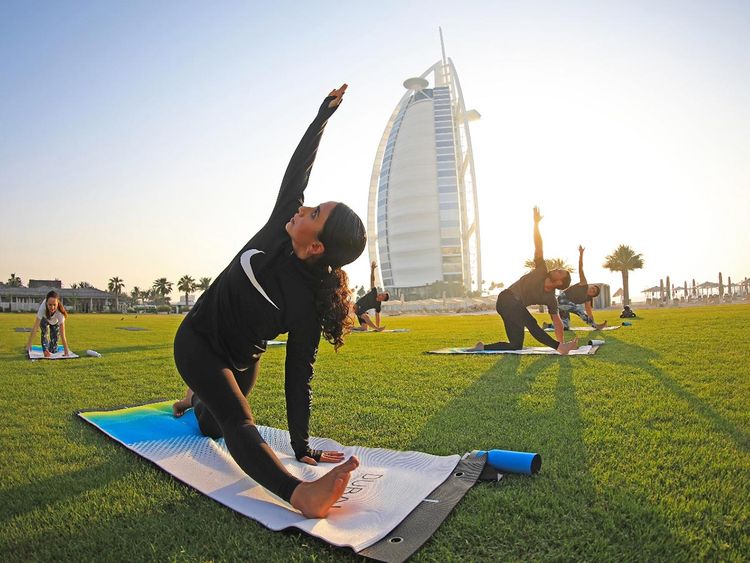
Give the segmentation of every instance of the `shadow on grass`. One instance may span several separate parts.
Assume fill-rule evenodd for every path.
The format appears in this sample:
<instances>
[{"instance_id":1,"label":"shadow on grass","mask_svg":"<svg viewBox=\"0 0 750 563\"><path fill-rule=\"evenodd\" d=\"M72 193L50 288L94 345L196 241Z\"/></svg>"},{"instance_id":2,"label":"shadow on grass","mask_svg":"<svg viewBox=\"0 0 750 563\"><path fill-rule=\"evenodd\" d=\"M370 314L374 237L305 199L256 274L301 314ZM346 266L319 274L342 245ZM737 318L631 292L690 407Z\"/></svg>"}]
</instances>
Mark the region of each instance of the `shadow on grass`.
<instances>
[{"instance_id":1,"label":"shadow on grass","mask_svg":"<svg viewBox=\"0 0 750 563\"><path fill-rule=\"evenodd\" d=\"M98 348L95 350L103 355L108 354L133 353L146 351L161 350L167 349L171 350L173 346L172 342L165 344L142 345L130 346L122 346L107 348Z\"/></svg>"},{"instance_id":2,"label":"shadow on grass","mask_svg":"<svg viewBox=\"0 0 750 563\"><path fill-rule=\"evenodd\" d=\"M58 503L72 499L85 493L89 490L101 487L103 483L118 479L127 474L129 470L126 466L120 464L113 458L103 463L33 481L29 483L14 486L3 490L3 505L0 514L0 522L8 523L12 519L45 506L50 507Z\"/></svg>"},{"instance_id":3,"label":"shadow on grass","mask_svg":"<svg viewBox=\"0 0 750 563\"><path fill-rule=\"evenodd\" d=\"M703 417L713 426L715 430L728 436L741 450L750 451L750 436L720 414L704 401L687 390L678 382L664 373L664 371L653 364L653 360L660 358L659 354L650 349L626 342L609 334L608 339L616 344L616 353L608 354L607 361L614 364L639 369L650 375L672 393L689 404L692 409Z\"/></svg>"},{"instance_id":4,"label":"shadow on grass","mask_svg":"<svg viewBox=\"0 0 750 563\"><path fill-rule=\"evenodd\" d=\"M501 359L431 418L426 423L411 445L415 450L440 451L448 441L454 452L491 448L538 452L543 458L542 470L538 476L507 475L499 485L478 484L442 529L428 544L438 558L451 552L455 535L474 538L464 558L477 560L546 558L557 559L611 559L639 553L638 537L648 537L650 545L643 553L661 546L677 547L677 542L663 519L648 500L633 498L626 489L600 492L589 468L589 456L584 439L585 428L574 383L574 368L584 358L508 356Z\"/></svg>"}]
</instances>

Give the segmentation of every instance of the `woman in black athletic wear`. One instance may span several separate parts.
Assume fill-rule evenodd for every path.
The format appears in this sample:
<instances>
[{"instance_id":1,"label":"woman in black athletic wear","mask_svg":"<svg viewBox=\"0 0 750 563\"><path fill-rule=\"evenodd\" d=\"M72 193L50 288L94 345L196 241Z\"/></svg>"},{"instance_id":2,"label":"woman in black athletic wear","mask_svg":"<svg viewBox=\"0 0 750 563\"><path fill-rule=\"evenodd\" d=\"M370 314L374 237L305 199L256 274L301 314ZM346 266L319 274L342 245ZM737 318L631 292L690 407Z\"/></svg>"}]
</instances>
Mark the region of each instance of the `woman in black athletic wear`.
<instances>
[{"instance_id":1,"label":"woman in black athletic wear","mask_svg":"<svg viewBox=\"0 0 750 563\"><path fill-rule=\"evenodd\" d=\"M564 341L563 325L558 312L558 305L555 295L555 289L568 289L571 279L569 272L559 269L548 271L543 255L543 244L538 224L542 219L539 209L535 206L533 211L534 225L534 241L535 249L534 260L535 268L498 295L496 310L503 320L508 340L487 344L479 342L475 345L474 350L518 350L523 347L524 327L528 328L531 335L541 343L557 350L560 354L565 355L577 347L577 339L568 342ZM548 335L538 324L526 307L535 304L547 305L554 326L557 340Z\"/></svg>"},{"instance_id":2,"label":"woman in black athletic wear","mask_svg":"<svg viewBox=\"0 0 750 563\"><path fill-rule=\"evenodd\" d=\"M176 417L192 406L203 434L216 438L223 436L231 456L250 477L310 518L324 517L342 493L359 461L353 456L316 481L302 482L289 473L259 434L246 397L254 385L266 341L288 332L285 368L285 386L288 426L296 460L314 465L320 462L338 463L344 460L342 452L311 450L308 443L311 394L310 383L321 333L336 349L342 345L350 307L348 279L341 267L355 260L365 248L366 238L363 222L347 205L330 201L311 208L302 205L304 192L326 122L339 106L347 86L343 86L327 96L294 153L286 171L275 205L268 222L239 252L196 303L180 325L174 343L175 364L189 388L186 398L173 405Z\"/></svg>"}]
</instances>

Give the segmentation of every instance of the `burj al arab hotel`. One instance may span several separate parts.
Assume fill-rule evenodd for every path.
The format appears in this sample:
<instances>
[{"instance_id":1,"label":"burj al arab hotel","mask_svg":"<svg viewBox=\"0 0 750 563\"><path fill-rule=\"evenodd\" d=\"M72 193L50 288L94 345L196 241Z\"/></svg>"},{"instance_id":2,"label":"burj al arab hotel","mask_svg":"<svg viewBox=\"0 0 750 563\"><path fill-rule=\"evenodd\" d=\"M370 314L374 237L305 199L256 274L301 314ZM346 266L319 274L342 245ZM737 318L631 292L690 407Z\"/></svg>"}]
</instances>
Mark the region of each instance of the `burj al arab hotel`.
<instances>
[{"instance_id":1,"label":"burj al arab hotel","mask_svg":"<svg viewBox=\"0 0 750 563\"><path fill-rule=\"evenodd\" d=\"M481 290L481 266L478 204L469 123L479 118L479 112L466 110L459 79L452 60L446 57L441 35L442 58L418 77L410 78L403 83L407 91L396 106L387 123L377 151L370 183L368 214L369 255L378 265L379 285L388 291L411 298L428 297L429 286L437 282L457 282L467 291Z\"/></svg>"}]
</instances>

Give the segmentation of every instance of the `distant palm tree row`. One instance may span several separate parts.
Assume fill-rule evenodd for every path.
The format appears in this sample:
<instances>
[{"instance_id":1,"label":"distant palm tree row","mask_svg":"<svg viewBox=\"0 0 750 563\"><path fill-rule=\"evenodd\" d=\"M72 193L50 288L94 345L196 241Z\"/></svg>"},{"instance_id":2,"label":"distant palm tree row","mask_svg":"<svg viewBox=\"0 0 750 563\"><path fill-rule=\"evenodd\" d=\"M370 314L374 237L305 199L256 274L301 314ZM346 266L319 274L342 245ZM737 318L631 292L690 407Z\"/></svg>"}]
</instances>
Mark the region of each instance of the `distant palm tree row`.
<instances>
[{"instance_id":1,"label":"distant palm tree row","mask_svg":"<svg viewBox=\"0 0 750 563\"><path fill-rule=\"evenodd\" d=\"M131 302L137 304L138 302L143 303L149 301L155 304L164 304L167 300L167 296L173 292L174 283L163 277L155 280L150 289L143 290L137 286L133 287L129 295ZM208 277L202 277L198 283L190 275L184 275L177 283L177 289L185 294L185 305L189 305L189 294L197 290L203 291L207 290L211 283L212 278ZM114 277L109 280L108 290L118 298L124 286L124 281L117 277Z\"/></svg>"},{"instance_id":2,"label":"distant palm tree row","mask_svg":"<svg viewBox=\"0 0 750 563\"><path fill-rule=\"evenodd\" d=\"M613 271L621 271L623 283L623 304L629 304L629 271L643 268L644 262L642 254L636 252L627 245L619 245L614 252L606 257L603 267ZM135 304L150 301L156 304L165 304L167 295L172 292L174 283L163 277L155 280L150 289L142 290L137 286L132 289L129 295L131 302ZM189 294L195 290L206 291L211 284L212 278L203 276L198 283L193 277L186 274L177 283L177 288L180 292L185 294L185 305L189 306ZM115 295L116 307L119 310L119 300L125 285L124 280L114 275L108 282L108 291ZM545 262L548 270L561 269L573 272L573 267L560 258L547 258ZM13 272L5 285L12 287L22 287L22 279ZM71 284L72 289L93 287L90 283L84 281ZM524 267L531 269L535 268L533 259L525 260ZM493 284L497 287L502 287L502 284Z\"/></svg>"}]
</instances>

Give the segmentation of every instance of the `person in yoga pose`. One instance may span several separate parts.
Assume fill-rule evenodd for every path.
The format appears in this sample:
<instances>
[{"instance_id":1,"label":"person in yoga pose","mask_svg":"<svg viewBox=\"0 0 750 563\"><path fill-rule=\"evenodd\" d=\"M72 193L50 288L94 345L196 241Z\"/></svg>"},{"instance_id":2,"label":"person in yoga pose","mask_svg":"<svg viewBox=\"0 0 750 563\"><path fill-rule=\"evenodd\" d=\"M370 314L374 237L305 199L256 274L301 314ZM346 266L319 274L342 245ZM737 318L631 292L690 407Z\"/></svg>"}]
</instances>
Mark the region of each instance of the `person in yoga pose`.
<instances>
[{"instance_id":1,"label":"person in yoga pose","mask_svg":"<svg viewBox=\"0 0 750 563\"><path fill-rule=\"evenodd\" d=\"M570 330L570 313L578 315L585 322L589 325L597 329L601 329L606 327L607 321L603 323L596 323L594 319L592 304L593 299L600 294L600 288L598 285L588 284L583 271L583 255L585 250L583 246L579 246L579 283L572 285L558 294L558 305L561 319L565 330Z\"/></svg>"},{"instance_id":2,"label":"person in yoga pose","mask_svg":"<svg viewBox=\"0 0 750 563\"><path fill-rule=\"evenodd\" d=\"M371 284L371 288L369 292L356 301L355 308L355 314L361 327L352 330L367 331L369 327L376 331L382 331L385 327L380 324L381 303L389 300L389 292L378 292L375 281L375 271L377 264L374 260L371 264L371 274L370 278ZM373 309L375 310L375 321L374 323L367 312Z\"/></svg>"},{"instance_id":3,"label":"person in yoga pose","mask_svg":"<svg viewBox=\"0 0 750 563\"><path fill-rule=\"evenodd\" d=\"M565 270L559 269L548 271L543 255L543 245L538 223L543 219L538 208L534 207L533 213L534 221L534 239L535 249L534 260L535 268L499 294L495 308L503 320L509 341L505 342L501 341L490 344L479 342L475 345L474 350L518 350L523 347L524 327L528 328L532 336L543 344L555 349L564 355L577 348L577 338L565 343L563 325L558 312L558 305L555 296L555 289L566 289L571 283L570 273ZM526 308L535 304L542 304L547 306L555 328L556 340L544 331Z\"/></svg>"},{"instance_id":4,"label":"person in yoga pose","mask_svg":"<svg viewBox=\"0 0 750 563\"><path fill-rule=\"evenodd\" d=\"M35 321L27 342L27 352L31 351L33 338L38 329L41 333L41 345L44 356L48 358L53 354L57 352L58 346L58 337L62 340L65 356L70 355L65 329L65 323L68 314L59 298L58 293L53 290L49 291L44 301L40 304Z\"/></svg>"},{"instance_id":5,"label":"person in yoga pose","mask_svg":"<svg viewBox=\"0 0 750 563\"><path fill-rule=\"evenodd\" d=\"M343 336L350 324L351 296L343 266L357 259L366 245L365 225L346 204L329 201L309 208L301 203L327 119L338 109L347 86L341 86L326 97L291 158L268 222L242 249L202 295L180 325L173 344L176 367L189 389L185 397L173 405L174 414L179 417L192 405L202 433L213 438L223 437L231 456L250 477L309 518L323 518L340 497L359 462L354 455L317 480L304 483L289 473L258 432L247 397L255 382L266 341L288 332L285 366L286 410L292 448L297 460L308 464L343 462L342 452L313 450L308 444L313 369L321 334L338 349L343 343Z\"/></svg>"}]
</instances>

